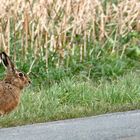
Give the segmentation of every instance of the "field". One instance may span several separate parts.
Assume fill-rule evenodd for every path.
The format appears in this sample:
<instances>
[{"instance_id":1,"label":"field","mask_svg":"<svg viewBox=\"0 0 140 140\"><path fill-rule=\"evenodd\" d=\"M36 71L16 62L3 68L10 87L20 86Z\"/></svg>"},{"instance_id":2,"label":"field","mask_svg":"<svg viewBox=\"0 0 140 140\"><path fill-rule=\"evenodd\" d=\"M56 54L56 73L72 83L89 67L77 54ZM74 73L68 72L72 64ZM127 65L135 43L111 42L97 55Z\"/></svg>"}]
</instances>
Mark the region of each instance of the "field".
<instances>
[{"instance_id":1,"label":"field","mask_svg":"<svg viewBox=\"0 0 140 140\"><path fill-rule=\"evenodd\" d=\"M0 127L14 126L23 124L48 121L86 116L95 115L111 112L131 110L140 108L140 90L139 86L140 80L139 75L140 77L140 40L140 4L139 0L116 0L112 1L106 0L66 0L39 0L2 0L0 7L0 50L7 52L17 66L17 67L26 72L29 72L32 80L32 85L23 91L21 102L18 108L10 114L0 118ZM0 76L2 79L4 70L2 64L0 67Z\"/></svg>"}]
</instances>

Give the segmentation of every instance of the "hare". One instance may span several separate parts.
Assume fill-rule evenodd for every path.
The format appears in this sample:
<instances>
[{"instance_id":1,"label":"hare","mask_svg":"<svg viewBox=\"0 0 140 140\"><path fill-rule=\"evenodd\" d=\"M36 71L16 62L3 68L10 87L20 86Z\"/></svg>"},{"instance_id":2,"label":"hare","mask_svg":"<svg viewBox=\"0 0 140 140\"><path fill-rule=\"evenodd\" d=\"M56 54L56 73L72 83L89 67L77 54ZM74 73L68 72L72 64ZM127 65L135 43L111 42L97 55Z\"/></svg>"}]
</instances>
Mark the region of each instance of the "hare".
<instances>
[{"instance_id":1,"label":"hare","mask_svg":"<svg viewBox=\"0 0 140 140\"><path fill-rule=\"evenodd\" d=\"M31 83L31 82L28 76L15 68L14 64L12 62L5 52L1 52L3 53L0 53L0 58L5 67L7 71L7 73L4 79L5 80L0 81L0 115L8 114L10 112L17 107L20 101L20 98L21 90L25 87Z\"/></svg>"}]
</instances>

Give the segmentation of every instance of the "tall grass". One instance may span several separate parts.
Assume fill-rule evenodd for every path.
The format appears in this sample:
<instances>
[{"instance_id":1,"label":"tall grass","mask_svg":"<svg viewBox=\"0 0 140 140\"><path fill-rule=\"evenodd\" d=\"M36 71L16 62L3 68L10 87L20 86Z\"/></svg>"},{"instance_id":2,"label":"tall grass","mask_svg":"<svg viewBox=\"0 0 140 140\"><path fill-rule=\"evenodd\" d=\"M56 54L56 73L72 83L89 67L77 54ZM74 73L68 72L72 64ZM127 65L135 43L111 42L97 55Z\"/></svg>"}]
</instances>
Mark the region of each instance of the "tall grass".
<instances>
[{"instance_id":1,"label":"tall grass","mask_svg":"<svg viewBox=\"0 0 140 140\"><path fill-rule=\"evenodd\" d=\"M29 60L25 57L29 57L36 60L42 59L45 63L45 67L47 70L51 62L55 67L68 66L75 60L81 62L87 59L91 59L93 57L97 59L101 57L104 50L108 54L119 55L120 58L122 58L126 51L129 45L127 39L128 35L134 31L140 31L140 25L139 21L140 15L140 2L137 0L110 1L92 0L38 0L2 0L0 7L0 48L10 54L12 52L14 60ZM98 49L95 50L96 46Z\"/></svg>"}]
</instances>

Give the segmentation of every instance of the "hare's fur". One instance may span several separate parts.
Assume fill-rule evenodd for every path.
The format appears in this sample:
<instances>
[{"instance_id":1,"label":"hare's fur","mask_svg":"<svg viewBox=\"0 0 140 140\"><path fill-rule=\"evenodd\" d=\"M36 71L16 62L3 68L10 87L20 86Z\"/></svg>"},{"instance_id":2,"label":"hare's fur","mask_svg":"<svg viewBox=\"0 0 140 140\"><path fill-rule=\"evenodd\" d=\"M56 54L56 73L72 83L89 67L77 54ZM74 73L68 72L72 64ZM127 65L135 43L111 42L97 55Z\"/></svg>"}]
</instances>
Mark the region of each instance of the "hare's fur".
<instances>
[{"instance_id":1,"label":"hare's fur","mask_svg":"<svg viewBox=\"0 0 140 140\"><path fill-rule=\"evenodd\" d=\"M1 82L0 83L0 111L1 115L3 115L11 111L18 105L20 97L20 90L12 85L8 83L6 83L3 81Z\"/></svg>"},{"instance_id":2,"label":"hare's fur","mask_svg":"<svg viewBox=\"0 0 140 140\"><path fill-rule=\"evenodd\" d=\"M20 95L21 91L24 87L30 83L30 78L29 80L28 76L17 70L15 68L9 57L3 52L0 55L1 58L4 64L7 69L7 73L5 79L2 81L0 81L0 115L2 115L6 114L10 112L14 109L16 108L20 101Z\"/></svg>"}]
</instances>

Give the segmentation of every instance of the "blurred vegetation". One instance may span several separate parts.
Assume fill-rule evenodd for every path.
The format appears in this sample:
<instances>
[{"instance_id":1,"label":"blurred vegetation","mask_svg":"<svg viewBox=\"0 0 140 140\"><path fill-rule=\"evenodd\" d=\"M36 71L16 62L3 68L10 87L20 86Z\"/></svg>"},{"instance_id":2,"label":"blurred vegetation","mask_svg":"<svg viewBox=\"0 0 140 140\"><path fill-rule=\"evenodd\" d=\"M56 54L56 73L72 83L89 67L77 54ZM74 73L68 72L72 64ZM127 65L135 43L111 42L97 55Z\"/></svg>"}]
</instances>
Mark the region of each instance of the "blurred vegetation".
<instances>
[{"instance_id":1,"label":"blurred vegetation","mask_svg":"<svg viewBox=\"0 0 140 140\"><path fill-rule=\"evenodd\" d=\"M117 77L139 66L140 50L140 40L139 42L140 34L140 26L139 22L140 10L139 8L140 4L139 0L123 0L125 1L117 0L108 1L104 0L100 1L84 0L77 1L73 0L69 0L66 2L61 0L57 1L53 0L43 1L34 1L30 0L26 1L21 0L17 1L13 0L9 1L3 0L0 7L0 18L1 16L0 25L0 50L6 51L12 58L18 67L27 72L31 67L31 77L35 84L51 85L53 82L57 82L65 77L71 77L74 75L83 75L83 77L91 79L97 79L104 77L108 79Z\"/></svg>"},{"instance_id":2,"label":"blurred vegetation","mask_svg":"<svg viewBox=\"0 0 140 140\"><path fill-rule=\"evenodd\" d=\"M117 77L128 73L135 69L135 70L140 68L140 46L139 42L140 34L137 32L131 32L125 37L120 37L119 44L119 46L124 46L122 45L127 44L126 49L125 47L125 51L122 55L122 47L118 48L118 52L116 53L117 52L110 53L110 49L112 45L109 41L107 44L103 47L105 48L101 48L98 43L96 44L91 44L89 43L88 45L90 56L87 56L84 60L80 61L78 56L74 56L69 59L69 65L67 65L67 60L64 60L64 64L59 67L55 67L55 62L50 60L48 67L49 67L46 71L46 67L44 57L40 57L34 64L32 68L32 72L30 74L31 79L33 80L33 84L35 84L35 86L39 85L43 86L44 85L49 87L50 86L57 82L59 83L62 79L70 77L77 76L83 77L83 79L89 79L98 80L102 78L108 79L116 79ZM30 56L30 50L27 56L27 60L23 61L21 56L19 52L19 55L17 49L17 59L16 63L17 67L21 69L26 72L28 72L31 64L33 62L34 58ZM50 55L50 59L53 57L57 60L60 59L52 53L52 57ZM100 56L96 56L99 52ZM14 51L13 53L11 49L11 52L13 55ZM78 55L78 51L77 49L77 53Z\"/></svg>"}]
</instances>

